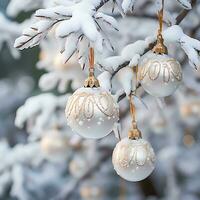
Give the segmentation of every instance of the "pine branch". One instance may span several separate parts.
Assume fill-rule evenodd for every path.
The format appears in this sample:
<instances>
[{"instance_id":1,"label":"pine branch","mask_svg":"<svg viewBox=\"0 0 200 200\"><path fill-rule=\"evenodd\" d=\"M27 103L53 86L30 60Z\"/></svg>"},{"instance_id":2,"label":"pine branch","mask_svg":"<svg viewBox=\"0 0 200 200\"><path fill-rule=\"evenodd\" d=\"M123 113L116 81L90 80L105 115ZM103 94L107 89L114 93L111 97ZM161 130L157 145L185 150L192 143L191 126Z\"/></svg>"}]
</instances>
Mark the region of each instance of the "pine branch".
<instances>
[{"instance_id":1,"label":"pine branch","mask_svg":"<svg viewBox=\"0 0 200 200\"><path fill-rule=\"evenodd\" d=\"M101 0L100 4L96 6L95 11L97 11L105 4L109 1L111 0Z\"/></svg>"},{"instance_id":2,"label":"pine branch","mask_svg":"<svg viewBox=\"0 0 200 200\"><path fill-rule=\"evenodd\" d=\"M31 41L35 38L45 33L43 32L38 32L37 33L38 29L34 27L30 27L30 30L31 28L34 32L35 30L35 34L32 35L23 33L22 36L26 36L28 38L23 42L18 43L20 44L15 45L15 48L21 49L22 48ZM65 19L59 19L61 20L57 20L49 26L45 32L46 32L53 28L54 26L55 25L60 22L64 20ZM33 46L35 45L34 43Z\"/></svg>"},{"instance_id":3,"label":"pine branch","mask_svg":"<svg viewBox=\"0 0 200 200\"><path fill-rule=\"evenodd\" d=\"M190 11L191 10L183 9L180 13L176 18L176 23L177 25L181 23L186 16L187 16ZM194 7L197 1L198 0L193 0L191 1L192 9Z\"/></svg>"}]
</instances>

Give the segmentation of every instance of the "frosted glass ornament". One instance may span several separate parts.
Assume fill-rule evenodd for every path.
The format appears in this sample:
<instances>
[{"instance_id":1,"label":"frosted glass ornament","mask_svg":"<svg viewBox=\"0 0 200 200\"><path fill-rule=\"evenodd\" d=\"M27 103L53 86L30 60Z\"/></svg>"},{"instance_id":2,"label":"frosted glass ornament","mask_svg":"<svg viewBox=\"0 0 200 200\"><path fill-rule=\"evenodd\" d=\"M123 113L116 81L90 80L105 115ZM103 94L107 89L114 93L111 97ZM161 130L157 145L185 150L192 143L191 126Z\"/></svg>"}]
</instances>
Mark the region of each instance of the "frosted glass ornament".
<instances>
[{"instance_id":1,"label":"frosted glass ornament","mask_svg":"<svg viewBox=\"0 0 200 200\"><path fill-rule=\"evenodd\" d=\"M114 168L118 175L127 180L133 182L140 181L148 177L153 171L155 167L154 165L155 159L155 154L153 149L150 144L145 140L144 139L132 140L128 138L124 138L117 144L113 152L112 160L114 167Z\"/></svg>"},{"instance_id":2,"label":"frosted glass ornament","mask_svg":"<svg viewBox=\"0 0 200 200\"><path fill-rule=\"evenodd\" d=\"M119 110L118 105L115 101L110 93L98 87L99 88L81 88L75 91L73 95L69 97L65 111L68 123L71 128L80 135L85 138L98 139L106 136L112 131L114 124L118 121L119 117Z\"/></svg>"},{"instance_id":3,"label":"frosted glass ornament","mask_svg":"<svg viewBox=\"0 0 200 200\"><path fill-rule=\"evenodd\" d=\"M139 80L141 84L145 91L149 93L151 95L157 97L165 97L173 94L179 86L181 84L182 78L182 70L180 65L178 61L171 57L165 54L157 54L152 51L150 51L144 55L139 63Z\"/></svg>"}]
</instances>

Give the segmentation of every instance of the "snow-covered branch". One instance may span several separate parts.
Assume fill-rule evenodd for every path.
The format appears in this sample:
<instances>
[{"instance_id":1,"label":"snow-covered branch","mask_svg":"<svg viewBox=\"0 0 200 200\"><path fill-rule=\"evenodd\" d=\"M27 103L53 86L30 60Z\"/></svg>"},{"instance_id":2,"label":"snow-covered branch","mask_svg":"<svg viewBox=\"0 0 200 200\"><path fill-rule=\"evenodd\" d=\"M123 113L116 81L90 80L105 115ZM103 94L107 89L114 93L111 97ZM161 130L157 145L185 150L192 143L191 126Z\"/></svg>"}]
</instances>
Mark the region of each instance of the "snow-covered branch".
<instances>
[{"instance_id":1,"label":"snow-covered branch","mask_svg":"<svg viewBox=\"0 0 200 200\"><path fill-rule=\"evenodd\" d=\"M65 63L71 58L74 53L79 52L79 61L83 66L87 61L88 51L89 45L94 45L96 49L100 52L102 52L104 44L113 48L108 38L107 39L106 29L109 28L116 30L118 30L118 26L116 21L113 17L98 11L96 13L96 6L101 5L101 1L97 1L85 0L70 6L56 6L56 7L38 10L35 15L38 20L35 24L24 30L22 36L18 38L15 42L15 47L21 49L32 47L39 44L41 41L56 24L55 33L57 38L60 45L60 52L62 53L63 57Z\"/></svg>"},{"instance_id":2,"label":"snow-covered branch","mask_svg":"<svg viewBox=\"0 0 200 200\"><path fill-rule=\"evenodd\" d=\"M122 51L120 56L117 56L109 57L105 59L99 63L98 64L103 70L108 71L114 75L121 69L129 65L130 66L135 66L137 65L139 61L141 56L151 49L150 47L152 47L155 42L155 37L149 37L144 40L136 41L135 43L127 45ZM200 65L200 59L199 55L200 47L200 41L197 40L190 37L183 33L183 31L180 26L176 25L170 27L163 32L163 36L166 44L174 43L178 43L185 52L189 59L190 65L197 69Z\"/></svg>"},{"instance_id":3,"label":"snow-covered branch","mask_svg":"<svg viewBox=\"0 0 200 200\"><path fill-rule=\"evenodd\" d=\"M182 12L176 17L176 24L180 24L182 21L190 11L195 4L196 4L197 0L191 0L191 2L187 0L177 0L184 8Z\"/></svg>"},{"instance_id":4,"label":"snow-covered branch","mask_svg":"<svg viewBox=\"0 0 200 200\"><path fill-rule=\"evenodd\" d=\"M25 104L18 109L15 121L16 126L20 127L21 128L25 126L25 124L26 124L28 132L31 132L30 139L34 140L39 138L44 134L44 130L48 130L48 129L52 128L52 126L58 125L62 126L62 124L63 120L62 120L56 119L60 117L62 119L63 119L64 114L62 111L59 116L58 111L64 109L64 108L67 98L66 96L57 97L51 94L47 93L46 94L42 94L34 97L29 98L25 103ZM57 116L55 116L55 111L57 111Z\"/></svg>"}]
</instances>

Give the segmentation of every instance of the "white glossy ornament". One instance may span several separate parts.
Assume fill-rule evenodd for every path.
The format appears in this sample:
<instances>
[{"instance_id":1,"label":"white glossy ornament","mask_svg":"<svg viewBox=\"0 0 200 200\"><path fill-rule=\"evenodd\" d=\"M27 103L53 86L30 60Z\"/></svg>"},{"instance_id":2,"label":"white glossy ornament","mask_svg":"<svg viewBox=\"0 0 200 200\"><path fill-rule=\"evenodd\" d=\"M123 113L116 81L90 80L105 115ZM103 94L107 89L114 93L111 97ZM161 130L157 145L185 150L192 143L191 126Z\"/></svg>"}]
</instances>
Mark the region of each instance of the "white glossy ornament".
<instances>
[{"instance_id":1,"label":"white glossy ornament","mask_svg":"<svg viewBox=\"0 0 200 200\"><path fill-rule=\"evenodd\" d=\"M117 144L113 152L112 160L114 167L114 168L118 175L127 180L133 182L140 181L146 178L151 174L154 169L155 155L154 151L150 144L145 140L144 139L132 140L128 138L124 138Z\"/></svg>"},{"instance_id":2,"label":"white glossy ornament","mask_svg":"<svg viewBox=\"0 0 200 200\"><path fill-rule=\"evenodd\" d=\"M98 87L99 88L81 88L75 91L74 93L68 100L65 112L67 117L68 125L76 132L80 135L85 138L98 139L106 136L112 131L114 124L118 121L119 117L119 110L118 105L113 98L111 94L104 90Z\"/></svg>"},{"instance_id":3,"label":"white glossy ornament","mask_svg":"<svg viewBox=\"0 0 200 200\"><path fill-rule=\"evenodd\" d=\"M157 97L165 97L173 94L179 86L181 84L182 78L182 70L180 65L178 61L171 57L165 54L157 54L152 51L150 51L143 56L139 64L139 80L141 84L145 91L149 93L151 95Z\"/></svg>"}]
</instances>

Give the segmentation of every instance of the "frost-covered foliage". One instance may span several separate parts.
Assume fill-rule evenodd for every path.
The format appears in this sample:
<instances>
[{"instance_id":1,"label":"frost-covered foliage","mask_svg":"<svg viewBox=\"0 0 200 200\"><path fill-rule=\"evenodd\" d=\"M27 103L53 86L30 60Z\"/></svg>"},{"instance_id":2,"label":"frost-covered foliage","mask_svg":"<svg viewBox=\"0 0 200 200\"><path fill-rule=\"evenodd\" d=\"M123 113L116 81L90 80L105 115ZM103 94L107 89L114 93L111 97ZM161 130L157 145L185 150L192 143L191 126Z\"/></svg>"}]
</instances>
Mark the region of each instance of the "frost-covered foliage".
<instances>
[{"instance_id":1,"label":"frost-covered foliage","mask_svg":"<svg viewBox=\"0 0 200 200\"><path fill-rule=\"evenodd\" d=\"M61 120L63 119L62 112L63 108L64 110L64 105L66 101L66 97L62 97L62 96L58 98L51 94L46 93L35 97L29 98L23 106L19 108L17 112L17 116L15 122L16 126L20 127L22 128L26 122L27 124L28 122L28 130L29 130L31 134L32 132L31 137L37 138L37 135L42 135L42 133L44 133L45 128L46 130L52 128L51 125L58 124L58 126L60 121L60 123L62 122L58 119L59 115L55 116L57 117L55 118L54 114L56 110L61 112Z\"/></svg>"},{"instance_id":2,"label":"frost-covered foliage","mask_svg":"<svg viewBox=\"0 0 200 200\"><path fill-rule=\"evenodd\" d=\"M8 155L1 157L0 172L0 199L6 197L14 197L20 200L67 199L74 199L95 200L124 198L134 200L170 199L177 200L191 200L199 199L199 183L200 171L198 157L200 149L199 140L200 102L200 73L199 69L200 63L200 1L190 0L165 1L163 38L170 54L180 62L183 69L184 77L182 86L173 96L165 99L157 99L147 95L136 81L136 75L133 71L133 67L137 65L143 55L151 49L156 40L156 31L158 26L156 14L161 7L161 0L152 1L146 0L57 0L53 1L43 0L29 0L25 1L11 0L7 8L7 14L13 17L18 16L21 12L34 11L34 16L22 23L12 22L1 15L0 29L3 34L0 44L5 41L9 44L11 52L19 54L18 50L13 48L14 38L17 38L14 45L18 49L23 49L39 45L40 53L37 64L37 68L46 72L41 76L38 84L41 90L47 92L28 98L22 106L17 110L15 122L17 127L26 129L29 134L25 145L18 144L11 148L5 141L0 144L1 155ZM88 52L90 47L95 47L95 61L96 73L101 86L112 93L120 105L120 121L114 128L114 133L99 141L84 140L72 132L67 125L64 114L64 110L68 96L75 90L82 86L88 70ZM151 141L158 155L158 161L155 173L148 180L151 184L135 184L121 183L118 177L114 175L110 160L113 147L119 139L126 136L129 129L129 105L127 99L130 93L134 93L134 101L136 105L138 126L146 137Z\"/></svg>"},{"instance_id":3,"label":"frost-covered foliage","mask_svg":"<svg viewBox=\"0 0 200 200\"><path fill-rule=\"evenodd\" d=\"M97 8L101 2L99 1L85 0L87 1L81 1L72 5L68 6L61 5L56 7L38 10L35 14L35 16L39 21L32 25L28 28L23 31L23 36L17 39L15 43L15 47L21 49L32 47L39 44L42 39L47 35L48 31L56 25L55 34L57 38L60 45L60 52L62 53L65 63L71 58L74 53L78 51L79 56L79 60L84 69L88 53L88 49L90 45L90 41L99 52L103 52L103 44L108 45L112 48L109 40L106 36L106 31L107 27L113 28L114 30L118 30L116 21L113 17L98 11L97 12Z\"/></svg>"}]
</instances>

